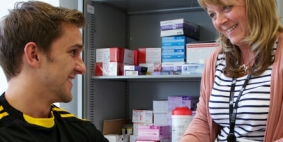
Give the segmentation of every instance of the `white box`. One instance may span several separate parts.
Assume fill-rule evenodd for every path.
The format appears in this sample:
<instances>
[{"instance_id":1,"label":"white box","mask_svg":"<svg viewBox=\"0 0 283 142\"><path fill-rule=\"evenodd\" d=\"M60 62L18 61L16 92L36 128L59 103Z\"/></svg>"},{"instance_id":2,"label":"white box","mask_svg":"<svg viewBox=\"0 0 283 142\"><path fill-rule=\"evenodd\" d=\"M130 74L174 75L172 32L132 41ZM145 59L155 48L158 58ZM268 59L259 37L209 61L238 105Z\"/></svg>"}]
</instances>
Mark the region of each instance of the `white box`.
<instances>
[{"instance_id":1,"label":"white box","mask_svg":"<svg viewBox=\"0 0 283 142\"><path fill-rule=\"evenodd\" d=\"M184 62L166 62L162 63L162 71L181 71L182 69L182 65L186 63Z\"/></svg>"},{"instance_id":2,"label":"white box","mask_svg":"<svg viewBox=\"0 0 283 142\"><path fill-rule=\"evenodd\" d=\"M133 110L132 121L133 122L148 123L153 123L153 111L151 110Z\"/></svg>"},{"instance_id":3,"label":"white box","mask_svg":"<svg viewBox=\"0 0 283 142\"><path fill-rule=\"evenodd\" d=\"M161 48L139 48L138 51L138 62L141 63L161 63Z\"/></svg>"},{"instance_id":4,"label":"white box","mask_svg":"<svg viewBox=\"0 0 283 142\"><path fill-rule=\"evenodd\" d=\"M134 142L138 139L137 135L130 135L130 142Z\"/></svg>"},{"instance_id":5,"label":"white box","mask_svg":"<svg viewBox=\"0 0 283 142\"><path fill-rule=\"evenodd\" d=\"M128 70L133 71L135 71L135 65L124 65L123 70L124 68L124 71Z\"/></svg>"},{"instance_id":6,"label":"white box","mask_svg":"<svg viewBox=\"0 0 283 142\"><path fill-rule=\"evenodd\" d=\"M127 70L125 71L124 72L124 76L138 76L139 74L139 72L137 71Z\"/></svg>"},{"instance_id":7,"label":"white box","mask_svg":"<svg viewBox=\"0 0 283 142\"><path fill-rule=\"evenodd\" d=\"M204 70L204 64L192 63L188 63L190 64L186 64L182 65L182 75L191 74L202 74Z\"/></svg>"},{"instance_id":8,"label":"white box","mask_svg":"<svg viewBox=\"0 0 283 142\"><path fill-rule=\"evenodd\" d=\"M165 113L154 113L154 125L168 125L167 118L167 114L168 116L167 112Z\"/></svg>"},{"instance_id":9,"label":"white box","mask_svg":"<svg viewBox=\"0 0 283 142\"><path fill-rule=\"evenodd\" d=\"M200 27L198 25L187 21L182 18L181 19L177 19L171 20L160 21L160 26L162 27L166 26L170 26L171 28L168 29L168 28L165 30L169 30L178 29L178 27L176 27L177 25L175 24L180 24L184 23L190 25L195 28L196 28ZM182 25L180 28L183 28ZM160 29L163 30L164 30L164 29Z\"/></svg>"},{"instance_id":10,"label":"white box","mask_svg":"<svg viewBox=\"0 0 283 142\"><path fill-rule=\"evenodd\" d=\"M103 136L108 139L109 142L119 142L119 139L120 135L116 134L108 134Z\"/></svg>"},{"instance_id":11,"label":"white box","mask_svg":"<svg viewBox=\"0 0 283 142\"><path fill-rule=\"evenodd\" d=\"M175 20L171 20L161 21L160 24L161 33L161 37L167 36L184 35L188 36L189 37L193 38L197 40L199 40L200 36L200 26L196 24L186 21L183 19L173 19Z\"/></svg>"},{"instance_id":12,"label":"white box","mask_svg":"<svg viewBox=\"0 0 283 142\"><path fill-rule=\"evenodd\" d=\"M213 42L211 43L189 43L185 46L187 47L186 52L186 62L189 63L204 63L205 61L219 45L218 43Z\"/></svg>"},{"instance_id":13,"label":"white box","mask_svg":"<svg viewBox=\"0 0 283 142\"><path fill-rule=\"evenodd\" d=\"M153 113L167 113L168 109L168 100L153 100Z\"/></svg>"}]
</instances>

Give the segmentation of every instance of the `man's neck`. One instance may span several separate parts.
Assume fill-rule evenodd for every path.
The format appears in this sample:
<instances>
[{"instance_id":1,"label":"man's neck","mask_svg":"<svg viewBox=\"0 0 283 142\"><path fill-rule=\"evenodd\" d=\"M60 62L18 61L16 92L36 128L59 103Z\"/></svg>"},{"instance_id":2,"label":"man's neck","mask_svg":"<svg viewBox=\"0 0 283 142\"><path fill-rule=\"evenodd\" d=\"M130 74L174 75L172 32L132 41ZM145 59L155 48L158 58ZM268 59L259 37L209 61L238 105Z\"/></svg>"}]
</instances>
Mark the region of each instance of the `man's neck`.
<instances>
[{"instance_id":1,"label":"man's neck","mask_svg":"<svg viewBox=\"0 0 283 142\"><path fill-rule=\"evenodd\" d=\"M48 101L41 92L37 92L38 88L31 89L31 88L27 86L30 86L30 84L26 84L11 80L13 81L9 81L8 89L7 90L5 94L5 97L7 101L11 106L25 114L35 118L45 118L49 117L50 113L50 111L51 103L48 103Z\"/></svg>"}]
</instances>

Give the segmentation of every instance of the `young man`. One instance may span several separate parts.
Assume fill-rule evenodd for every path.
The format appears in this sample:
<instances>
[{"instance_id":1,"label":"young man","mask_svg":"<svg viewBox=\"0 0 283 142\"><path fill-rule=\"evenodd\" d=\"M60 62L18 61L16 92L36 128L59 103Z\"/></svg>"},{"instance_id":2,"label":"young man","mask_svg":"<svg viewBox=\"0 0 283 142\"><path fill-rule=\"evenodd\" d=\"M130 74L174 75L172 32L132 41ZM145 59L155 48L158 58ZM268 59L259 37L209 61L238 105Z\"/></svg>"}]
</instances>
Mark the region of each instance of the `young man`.
<instances>
[{"instance_id":1,"label":"young man","mask_svg":"<svg viewBox=\"0 0 283 142\"><path fill-rule=\"evenodd\" d=\"M2 67L9 83L7 90L0 97L0 141L14 141L18 142L22 141L45 142L106 142L108 141L96 127L90 122L78 118L64 110L53 105L54 102L68 102L72 100L72 96L71 92L72 86L72 80L78 74L84 74L86 70L84 63L80 55L83 49L81 33L79 29L85 24L85 17L80 11L58 7L54 7L46 3L35 1L16 3L14 9L5 17L1 20L0 27L0 64Z\"/></svg>"}]
</instances>

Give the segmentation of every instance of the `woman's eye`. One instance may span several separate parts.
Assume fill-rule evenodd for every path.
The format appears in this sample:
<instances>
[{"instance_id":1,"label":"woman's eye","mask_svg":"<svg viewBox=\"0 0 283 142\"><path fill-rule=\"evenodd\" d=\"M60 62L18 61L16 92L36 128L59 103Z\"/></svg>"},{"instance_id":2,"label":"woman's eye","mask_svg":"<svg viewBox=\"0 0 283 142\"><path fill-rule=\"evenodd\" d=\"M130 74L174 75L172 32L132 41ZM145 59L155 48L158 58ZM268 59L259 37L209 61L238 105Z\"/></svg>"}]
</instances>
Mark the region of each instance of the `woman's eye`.
<instances>
[{"instance_id":1,"label":"woman's eye","mask_svg":"<svg viewBox=\"0 0 283 142\"><path fill-rule=\"evenodd\" d=\"M215 16L215 13L211 13L208 15L212 18L216 17Z\"/></svg>"},{"instance_id":2,"label":"woman's eye","mask_svg":"<svg viewBox=\"0 0 283 142\"><path fill-rule=\"evenodd\" d=\"M228 5L230 6L223 6L223 10L226 11L230 10L232 7L232 5Z\"/></svg>"}]
</instances>

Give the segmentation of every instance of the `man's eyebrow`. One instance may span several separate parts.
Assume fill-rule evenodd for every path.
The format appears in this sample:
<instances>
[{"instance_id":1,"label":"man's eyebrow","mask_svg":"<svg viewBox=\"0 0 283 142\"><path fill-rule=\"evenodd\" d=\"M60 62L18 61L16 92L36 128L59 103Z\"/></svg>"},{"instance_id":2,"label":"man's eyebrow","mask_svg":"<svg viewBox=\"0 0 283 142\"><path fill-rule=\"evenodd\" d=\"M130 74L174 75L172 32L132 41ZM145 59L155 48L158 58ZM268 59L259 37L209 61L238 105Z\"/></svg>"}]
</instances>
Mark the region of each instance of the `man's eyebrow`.
<instances>
[{"instance_id":1,"label":"man's eyebrow","mask_svg":"<svg viewBox=\"0 0 283 142\"><path fill-rule=\"evenodd\" d=\"M81 49L82 50L84 50L84 46L81 44L75 44L70 47L77 47Z\"/></svg>"}]
</instances>

